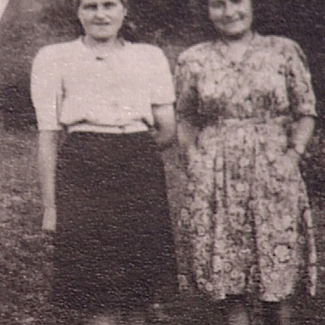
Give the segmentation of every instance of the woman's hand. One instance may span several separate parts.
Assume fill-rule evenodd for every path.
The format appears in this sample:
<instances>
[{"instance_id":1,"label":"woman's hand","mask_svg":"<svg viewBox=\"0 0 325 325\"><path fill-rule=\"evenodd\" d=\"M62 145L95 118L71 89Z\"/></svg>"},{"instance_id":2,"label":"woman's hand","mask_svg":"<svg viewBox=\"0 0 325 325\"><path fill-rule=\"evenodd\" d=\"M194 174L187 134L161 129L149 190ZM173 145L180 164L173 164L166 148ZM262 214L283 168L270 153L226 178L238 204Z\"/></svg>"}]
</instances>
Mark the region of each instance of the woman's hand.
<instances>
[{"instance_id":1,"label":"woman's hand","mask_svg":"<svg viewBox=\"0 0 325 325\"><path fill-rule=\"evenodd\" d=\"M43 219L42 224L42 230L44 231L55 232L56 230L56 221L57 217L56 212L56 208L54 207L46 207L44 211Z\"/></svg>"},{"instance_id":2,"label":"woman's hand","mask_svg":"<svg viewBox=\"0 0 325 325\"><path fill-rule=\"evenodd\" d=\"M176 123L174 110L173 105L169 104L164 105L153 105L154 127L150 129L150 132L159 147L163 149L172 143L175 138L176 134Z\"/></svg>"},{"instance_id":3,"label":"woman's hand","mask_svg":"<svg viewBox=\"0 0 325 325\"><path fill-rule=\"evenodd\" d=\"M275 171L275 177L282 180L287 180L291 178L294 174L297 168L298 168L298 164L302 154L304 153L306 146L312 135L314 127L315 122L313 117L307 116L303 116L292 125L292 133L289 142L291 146L291 149L288 149L285 154L278 158L274 163Z\"/></svg>"},{"instance_id":4,"label":"woman's hand","mask_svg":"<svg viewBox=\"0 0 325 325\"><path fill-rule=\"evenodd\" d=\"M178 122L177 129L178 149L179 155L179 159L182 166L184 166L184 167L186 171L189 163L189 159L190 153L196 149L196 146L197 138L199 134L199 130L191 124L185 120L183 120Z\"/></svg>"},{"instance_id":5,"label":"woman's hand","mask_svg":"<svg viewBox=\"0 0 325 325\"><path fill-rule=\"evenodd\" d=\"M300 156L294 149L289 149L289 150L277 159L276 160L273 165L275 169L275 177L280 180L287 180L291 179L294 175L298 167L299 161L301 157Z\"/></svg>"},{"instance_id":6,"label":"woman's hand","mask_svg":"<svg viewBox=\"0 0 325 325\"><path fill-rule=\"evenodd\" d=\"M178 153L179 161L185 172L187 173L188 169L191 160L191 156L193 160L193 158L197 149L195 145L196 144L192 144L188 146L179 146L178 149Z\"/></svg>"}]
</instances>

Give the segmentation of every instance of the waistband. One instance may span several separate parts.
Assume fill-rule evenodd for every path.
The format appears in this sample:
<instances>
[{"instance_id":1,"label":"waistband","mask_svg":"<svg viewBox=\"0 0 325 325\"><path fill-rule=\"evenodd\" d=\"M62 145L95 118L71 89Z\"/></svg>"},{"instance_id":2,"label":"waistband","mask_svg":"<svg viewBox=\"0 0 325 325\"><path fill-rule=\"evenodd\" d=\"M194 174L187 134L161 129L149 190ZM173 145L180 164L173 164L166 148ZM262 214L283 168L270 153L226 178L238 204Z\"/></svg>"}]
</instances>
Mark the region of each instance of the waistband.
<instances>
[{"instance_id":1,"label":"waistband","mask_svg":"<svg viewBox=\"0 0 325 325\"><path fill-rule=\"evenodd\" d=\"M90 132L71 132L66 134L66 137L72 139L104 139L112 139L110 140L118 139L116 140L123 139L133 139L146 138L150 139L152 138L149 132L144 132L124 133L110 133Z\"/></svg>"},{"instance_id":2,"label":"waistband","mask_svg":"<svg viewBox=\"0 0 325 325\"><path fill-rule=\"evenodd\" d=\"M236 118L221 118L217 120L215 124L217 125L232 126L246 126L250 125L269 124L285 124L289 122L290 122L290 118L286 116L278 116L276 117L256 117L240 119Z\"/></svg>"},{"instance_id":3,"label":"waistband","mask_svg":"<svg viewBox=\"0 0 325 325\"><path fill-rule=\"evenodd\" d=\"M146 132L148 131L148 127L142 123L140 123L142 122L131 125L119 126L105 126L93 125L85 123L78 124L71 126L67 126L68 133L76 133L74 132L83 133L81 132L90 133L99 133L118 134L122 134L135 133Z\"/></svg>"}]
</instances>

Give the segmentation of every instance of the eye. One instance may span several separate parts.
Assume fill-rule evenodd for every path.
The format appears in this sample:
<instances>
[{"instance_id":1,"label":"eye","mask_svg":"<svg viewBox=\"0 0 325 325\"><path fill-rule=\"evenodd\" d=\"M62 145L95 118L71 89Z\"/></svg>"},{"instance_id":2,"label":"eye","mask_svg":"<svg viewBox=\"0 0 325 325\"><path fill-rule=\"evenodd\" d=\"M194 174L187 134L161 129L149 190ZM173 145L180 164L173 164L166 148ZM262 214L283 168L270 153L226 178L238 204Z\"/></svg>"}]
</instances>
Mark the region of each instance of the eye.
<instances>
[{"instance_id":1,"label":"eye","mask_svg":"<svg viewBox=\"0 0 325 325\"><path fill-rule=\"evenodd\" d=\"M110 9L116 6L116 3L110 2L105 2L107 3L103 3L105 4L103 5L105 9Z\"/></svg>"},{"instance_id":2,"label":"eye","mask_svg":"<svg viewBox=\"0 0 325 325\"><path fill-rule=\"evenodd\" d=\"M241 3L243 0L232 0L232 3L237 4Z\"/></svg>"},{"instance_id":3,"label":"eye","mask_svg":"<svg viewBox=\"0 0 325 325\"><path fill-rule=\"evenodd\" d=\"M95 4L86 4L82 7L84 10L88 10L93 11L97 9L97 5Z\"/></svg>"},{"instance_id":4,"label":"eye","mask_svg":"<svg viewBox=\"0 0 325 325\"><path fill-rule=\"evenodd\" d=\"M216 9L220 9L224 7L224 5L225 5L223 1L211 1L209 7L210 5L210 8Z\"/></svg>"}]
</instances>

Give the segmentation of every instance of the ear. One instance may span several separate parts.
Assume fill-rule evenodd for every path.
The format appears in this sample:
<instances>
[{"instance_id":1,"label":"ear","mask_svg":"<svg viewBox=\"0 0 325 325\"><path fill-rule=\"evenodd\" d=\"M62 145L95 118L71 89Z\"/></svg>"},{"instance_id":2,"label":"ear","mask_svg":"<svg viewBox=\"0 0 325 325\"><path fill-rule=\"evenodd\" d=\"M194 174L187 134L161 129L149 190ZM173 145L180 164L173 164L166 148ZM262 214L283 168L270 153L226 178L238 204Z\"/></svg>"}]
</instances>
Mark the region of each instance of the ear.
<instances>
[{"instance_id":1,"label":"ear","mask_svg":"<svg viewBox=\"0 0 325 325\"><path fill-rule=\"evenodd\" d=\"M123 10L124 12L124 18L126 18L128 14L128 10L125 6Z\"/></svg>"},{"instance_id":2,"label":"ear","mask_svg":"<svg viewBox=\"0 0 325 325\"><path fill-rule=\"evenodd\" d=\"M79 6L77 10L77 11L76 15L79 21L80 23L81 21L81 17L80 10L81 12L81 7Z\"/></svg>"}]
</instances>

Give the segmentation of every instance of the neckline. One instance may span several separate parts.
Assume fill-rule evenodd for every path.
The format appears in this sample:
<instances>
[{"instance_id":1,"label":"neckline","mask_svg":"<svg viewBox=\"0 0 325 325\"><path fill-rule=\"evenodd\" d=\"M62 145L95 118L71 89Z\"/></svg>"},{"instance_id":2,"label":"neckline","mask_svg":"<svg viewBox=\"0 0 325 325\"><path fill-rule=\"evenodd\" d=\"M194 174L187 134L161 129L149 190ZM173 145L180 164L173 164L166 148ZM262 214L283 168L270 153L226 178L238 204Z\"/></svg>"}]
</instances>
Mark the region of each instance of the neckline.
<instances>
[{"instance_id":1,"label":"neckline","mask_svg":"<svg viewBox=\"0 0 325 325\"><path fill-rule=\"evenodd\" d=\"M240 60L236 60L230 59L227 55L229 50L229 46L223 41L220 39L215 40L217 41L212 42L212 46L215 52L221 57L222 63L224 65L228 67L234 68L238 68L242 66L251 56L253 52L254 48L259 37L259 34L256 32L252 32L252 36L248 43L246 48Z\"/></svg>"},{"instance_id":2,"label":"neckline","mask_svg":"<svg viewBox=\"0 0 325 325\"><path fill-rule=\"evenodd\" d=\"M120 44L122 48L124 46L127 41L123 38L122 37L118 37L117 39L116 37L116 42ZM81 35L79 38L79 39L85 47L90 48L95 48L95 47L88 45L85 43L85 35Z\"/></svg>"},{"instance_id":3,"label":"neckline","mask_svg":"<svg viewBox=\"0 0 325 325\"><path fill-rule=\"evenodd\" d=\"M78 40L81 47L84 53L88 55L90 55L98 61L104 61L113 56L117 53L122 53L119 51L124 51L124 50L128 45L129 42L121 38L119 39L121 46L122 47L114 48L109 48L105 51L99 51L92 47L85 44L83 35L82 37L81 35Z\"/></svg>"}]
</instances>

